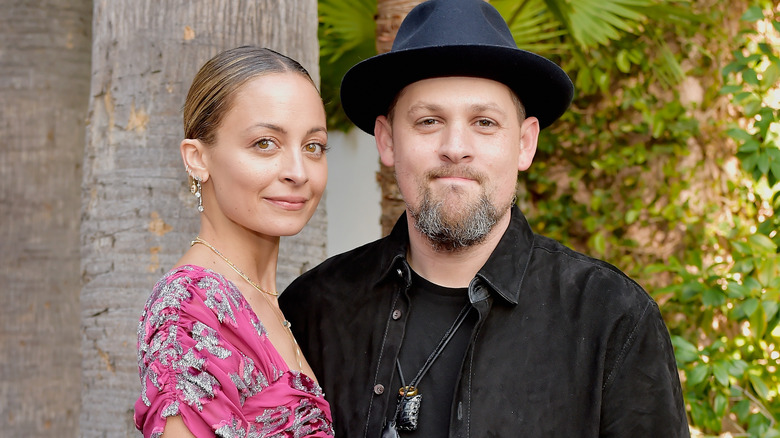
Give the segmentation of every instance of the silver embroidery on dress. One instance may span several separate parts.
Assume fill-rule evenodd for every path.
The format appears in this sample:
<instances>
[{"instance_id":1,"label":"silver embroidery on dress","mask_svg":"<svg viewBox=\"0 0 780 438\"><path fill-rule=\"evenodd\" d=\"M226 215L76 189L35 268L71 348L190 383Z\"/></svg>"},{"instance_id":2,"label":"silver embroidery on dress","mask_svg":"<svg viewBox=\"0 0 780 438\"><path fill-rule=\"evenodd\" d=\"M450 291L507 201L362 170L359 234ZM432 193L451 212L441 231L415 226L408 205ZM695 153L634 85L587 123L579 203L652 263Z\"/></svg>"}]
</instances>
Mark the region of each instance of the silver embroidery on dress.
<instances>
[{"instance_id":1,"label":"silver embroidery on dress","mask_svg":"<svg viewBox=\"0 0 780 438\"><path fill-rule=\"evenodd\" d=\"M157 332L151 340L151 344L148 349L148 356L151 358L158 358L163 365L169 365L172 359L181 356L182 348L176 337L177 326L173 325L169 327L167 332ZM162 390L162 384L159 376L153 367L144 366L141 371L143 383L147 378L158 390ZM147 384L142 385L142 399L146 406L150 406L151 404L148 398L147 389ZM154 360L149 360L150 364Z\"/></svg>"},{"instance_id":2,"label":"silver embroidery on dress","mask_svg":"<svg viewBox=\"0 0 780 438\"><path fill-rule=\"evenodd\" d=\"M263 389L269 385L268 381L262 372L256 368L253 360L242 353L242 360L243 376L236 373L230 373L229 377L239 391L240 402L243 407L246 399L260 393ZM253 375L255 371L257 375Z\"/></svg>"},{"instance_id":3,"label":"silver embroidery on dress","mask_svg":"<svg viewBox=\"0 0 780 438\"><path fill-rule=\"evenodd\" d=\"M241 422L236 418L232 416L230 425L224 425L216 429L215 435L222 438L232 438L245 437L247 431L242 426Z\"/></svg>"},{"instance_id":4,"label":"silver embroidery on dress","mask_svg":"<svg viewBox=\"0 0 780 438\"><path fill-rule=\"evenodd\" d=\"M158 294L150 296L150 300L155 299L150 308L150 314L147 320L147 324L152 330L161 327L169 320L178 320L179 312L164 312L165 309L173 308L180 311L182 302L191 298L191 294L187 289L188 279L182 278L169 283L164 282Z\"/></svg>"},{"instance_id":5,"label":"silver embroidery on dress","mask_svg":"<svg viewBox=\"0 0 780 438\"><path fill-rule=\"evenodd\" d=\"M138 325L137 333L138 345L137 357L140 375L145 375L147 365L144 361L144 357L150 352L150 345L146 342L149 336L169 321L178 321L179 312L162 312L168 308L181 309L181 302L192 297L186 287L189 282L189 278L182 278L169 283L168 279L173 273L169 273L158 282L147 302Z\"/></svg>"},{"instance_id":6,"label":"silver embroidery on dress","mask_svg":"<svg viewBox=\"0 0 780 438\"><path fill-rule=\"evenodd\" d=\"M204 349L215 356L221 359L225 359L231 356L231 352L220 345L220 343L217 332L215 330L199 321L194 323L192 330L192 336L195 341L197 341L195 348L200 351Z\"/></svg>"},{"instance_id":7,"label":"silver embroidery on dress","mask_svg":"<svg viewBox=\"0 0 780 438\"><path fill-rule=\"evenodd\" d=\"M167 406L163 411L161 415L162 417L166 418L172 416L178 415L179 413L179 401L175 400Z\"/></svg>"},{"instance_id":8,"label":"silver embroidery on dress","mask_svg":"<svg viewBox=\"0 0 780 438\"><path fill-rule=\"evenodd\" d=\"M228 288L222 289L216 279L209 277L203 277L197 285L204 291L207 298L204 302L208 308L215 312L220 323L224 323L226 318L229 317L232 326L237 326L236 318L233 312L233 308L239 308L237 298L226 292ZM232 307L230 301L232 301Z\"/></svg>"},{"instance_id":9,"label":"silver embroidery on dress","mask_svg":"<svg viewBox=\"0 0 780 438\"><path fill-rule=\"evenodd\" d=\"M183 352L182 346L180 344L177 339L177 332L178 328L175 324L168 327L167 334L164 332L157 332L151 342L150 351L151 357L157 357L163 365L167 365L171 364L173 359L175 359L181 356Z\"/></svg>"},{"instance_id":10,"label":"silver embroidery on dress","mask_svg":"<svg viewBox=\"0 0 780 438\"><path fill-rule=\"evenodd\" d=\"M268 438L270 437L264 435L260 432L258 430L254 424L249 424L248 431L246 438Z\"/></svg>"},{"instance_id":11,"label":"silver embroidery on dress","mask_svg":"<svg viewBox=\"0 0 780 438\"><path fill-rule=\"evenodd\" d=\"M181 359L173 364L174 369L180 371L176 375L177 381L176 388L182 392L182 396L187 404L191 406L195 406L201 412L203 408L202 399L213 399L216 393L216 389L220 387L218 380L211 374L203 370L203 365L206 359L197 357L191 348Z\"/></svg>"},{"instance_id":12,"label":"silver embroidery on dress","mask_svg":"<svg viewBox=\"0 0 780 438\"><path fill-rule=\"evenodd\" d=\"M258 335L259 336L261 337L267 334L266 330L264 326L260 320L256 318L252 318L251 321Z\"/></svg>"},{"instance_id":13,"label":"silver embroidery on dress","mask_svg":"<svg viewBox=\"0 0 780 438\"><path fill-rule=\"evenodd\" d=\"M264 410L262 413L255 418L255 422L258 423L259 429L261 436L271 436L270 434L275 431L281 426L287 422L291 412L287 406L280 406L278 407Z\"/></svg>"},{"instance_id":14,"label":"silver embroidery on dress","mask_svg":"<svg viewBox=\"0 0 780 438\"><path fill-rule=\"evenodd\" d=\"M309 401L304 399L295 410L295 415L293 423L291 427L296 438L305 436L312 432L312 428L309 422L315 420L321 415L321 410L315 406L312 405Z\"/></svg>"}]
</instances>

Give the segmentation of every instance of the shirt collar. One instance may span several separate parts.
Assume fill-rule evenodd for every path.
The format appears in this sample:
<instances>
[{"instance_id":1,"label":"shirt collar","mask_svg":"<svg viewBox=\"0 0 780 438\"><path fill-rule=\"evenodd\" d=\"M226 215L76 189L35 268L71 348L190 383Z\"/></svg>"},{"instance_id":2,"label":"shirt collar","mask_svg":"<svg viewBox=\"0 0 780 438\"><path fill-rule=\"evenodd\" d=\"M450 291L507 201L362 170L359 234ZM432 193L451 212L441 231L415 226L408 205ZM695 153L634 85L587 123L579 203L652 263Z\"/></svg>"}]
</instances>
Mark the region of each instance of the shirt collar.
<instances>
[{"instance_id":1,"label":"shirt collar","mask_svg":"<svg viewBox=\"0 0 780 438\"><path fill-rule=\"evenodd\" d=\"M377 283L379 283L391 276L397 276L400 274L408 286L411 282L411 271L406 260L407 251L409 244L408 225L406 212L404 211L399 218L388 236L383 240L380 255L380 274Z\"/></svg>"},{"instance_id":2,"label":"shirt collar","mask_svg":"<svg viewBox=\"0 0 780 438\"><path fill-rule=\"evenodd\" d=\"M531 257L531 250L533 246L535 236L526 219L518 207L513 206L511 210L511 218L509 226L485 264L477 273L477 277L481 279L503 299L512 304L518 304L520 291Z\"/></svg>"},{"instance_id":3,"label":"shirt collar","mask_svg":"<svg viewBox=\"0 0 780 438\"><path fill-rule=\"evenodd\" d=\"M511 304L518 304L520 291L524 277L530 261L531 249L534 243L534 235L525 217L518 207L512 206L510 224L494 250L486 262L476 275L498 295ZM396 276L400 275L408 285L411 280L410 268L405 260L409 242L407 217L405 211L398 220L387 238L383 243L385 246L381 252L379 283L390 275Z\"/></svg>"}]
</instances>

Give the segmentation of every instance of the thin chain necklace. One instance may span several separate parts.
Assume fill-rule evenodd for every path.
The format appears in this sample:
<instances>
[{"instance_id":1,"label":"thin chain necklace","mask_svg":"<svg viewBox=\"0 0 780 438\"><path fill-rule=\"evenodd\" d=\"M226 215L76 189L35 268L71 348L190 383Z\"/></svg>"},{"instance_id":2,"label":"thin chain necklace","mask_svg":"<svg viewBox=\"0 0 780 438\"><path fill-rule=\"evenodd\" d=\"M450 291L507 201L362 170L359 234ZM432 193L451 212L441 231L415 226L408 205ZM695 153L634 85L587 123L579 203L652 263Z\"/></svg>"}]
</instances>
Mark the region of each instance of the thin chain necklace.
<instances>
[{"instance_id":1,"label":"thin chain necklace","mask_svg":"<svg viewBox=\"0 0 780 438\"><path fill-rule=\"evenodd\" d=\"M254 282L245 274L237 267L225 256L209 243L198 236L191 242L191 246L194 246L196 244L201 244L209 248L217 255L221 258L240 276L247 282L257 290L264 294L276 297L278 296L278 292L271 292L267 291Z\"/></svg>"},{"instance_id":2,"label":"thin chain necklace","mask_svg":"<svg viewBox=\"0 0 780 438\"><path fill-rule=\"evenodd\" d=\"M191 247L197 244L202 244L211 250L222 259L240 276L248 283L261 293L261 296L265 299L269 306L275 314L279 323L284 327L289 335L294 347L296 359L300 370L303 370L302 361L302 354L299 346L291 330L291 324L284 316L278 306L275 306L266 295L276 297L278 297L278 293L266 291L253 281L233 264L230 260L209 243L198 236L191 242Z\"/></svg>"}]
</instances>

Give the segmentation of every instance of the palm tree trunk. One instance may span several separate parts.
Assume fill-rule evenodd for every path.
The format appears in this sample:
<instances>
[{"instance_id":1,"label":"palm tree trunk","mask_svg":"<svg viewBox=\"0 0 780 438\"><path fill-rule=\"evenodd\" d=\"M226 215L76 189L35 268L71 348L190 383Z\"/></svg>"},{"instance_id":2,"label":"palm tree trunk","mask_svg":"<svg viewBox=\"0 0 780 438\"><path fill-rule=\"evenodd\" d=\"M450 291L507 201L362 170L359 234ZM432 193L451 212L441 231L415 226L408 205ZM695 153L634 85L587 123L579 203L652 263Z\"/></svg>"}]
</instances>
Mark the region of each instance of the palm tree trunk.
<instances>
[{"instance_id":1,"label":"palm tree trunk","mask_svg":"<svg viewBox=\"0 0 780 438\"><path fill-rule=\"evenodd\" d=\"M84 0L0 0L0 177L0 294L4 302L0 310L0 436L75 437L78 429L81 364L79 323L80 264L79 257L80 186L89 81L92 1Z\"/></svg>"},{"instance_id":2,"label":"palm tree trunk","mask_svg":"<svg viewBox=\"0 0 780 438\"><path fill-rule=\"evenodd\" d=\"M132 407L140 391L135 353L137 320L153 283L178 260L199 227L194 200L187 191L185 174L177 147L183 134L180 109L192 78L201 64L220 50L245 44L266 46L296 58L318 78L317 15L316 0L287 0L278 3L259 0L199 0L188 2L172 0L114 0L95 4L92 78L83 188L82 257L85 286L81 294L83 342L83 382L80 426L82 437L135 436ZM324 258L325 252L324 211L319 211L307 233L284 242L280 262L280 282L288 281L305 267Z\"/></svg>"},{"instance_id":3,"label":"palm tree trunk","mask_svg":"<svg viewBox=\"0 0 780 438\"><path fill-rule=\"evenodd\" d=\"M422 0L377 0L376 35L376 46L378 54L387 53L391 48L397 31L409 11L422 2ZM381 205L382 214L380 220L383 235L388 235L397 219L405 211L405 204L395 181L393 169L384 165L380 161L380 169L377 175L377 180L380 185L382 194Z\"/></svg>"}]
</instances>

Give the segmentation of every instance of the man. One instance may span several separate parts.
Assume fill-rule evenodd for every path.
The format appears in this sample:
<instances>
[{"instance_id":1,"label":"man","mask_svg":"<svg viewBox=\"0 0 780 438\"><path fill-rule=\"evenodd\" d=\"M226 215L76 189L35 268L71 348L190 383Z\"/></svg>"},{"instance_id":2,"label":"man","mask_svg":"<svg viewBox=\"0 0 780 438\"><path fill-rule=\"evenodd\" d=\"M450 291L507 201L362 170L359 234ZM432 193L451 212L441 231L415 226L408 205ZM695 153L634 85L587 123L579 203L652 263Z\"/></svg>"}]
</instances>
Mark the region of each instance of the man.
<instances>
[{"instance_id":1,"label":"man","mask_svg":"<svg viewBox=\"0 0 780 438\"><path fill-rule=\"evenodd\" d=\"M342 437L408 436L427 437L689 437L681 389L669 335L656 304L642 288L611 265L580 254L532 232L522 213L513 205L518 171L526 170L533 160L539 131L557 119L570 104L574 88L565 73L551 61L517 48L506 24L492 6L480 0L430 0L411 11L400 28L391 52L360 62L344 76L341 98L347 115L363 130L374 134L382 163L393 166L407 209L389 236L333 258L301 276L281 295L280 304L333 409L335 431Z\"/></svg>"}]
</instances>

